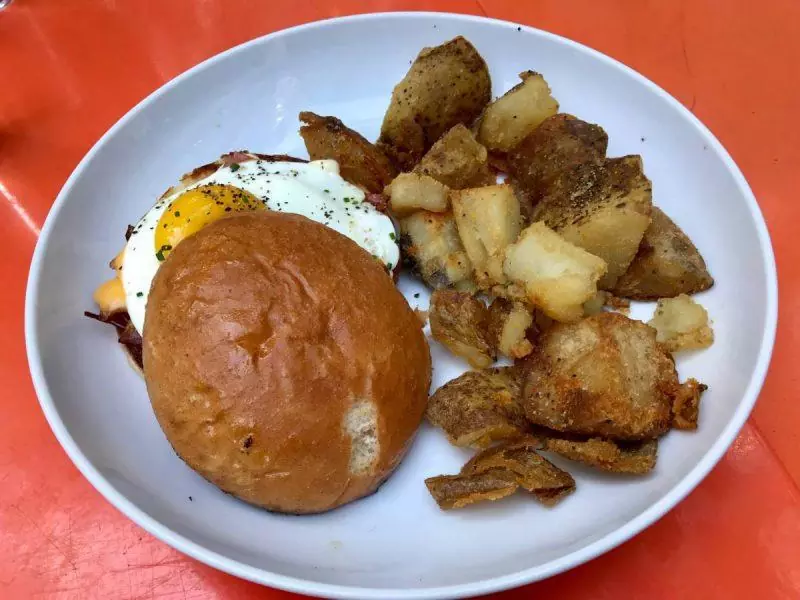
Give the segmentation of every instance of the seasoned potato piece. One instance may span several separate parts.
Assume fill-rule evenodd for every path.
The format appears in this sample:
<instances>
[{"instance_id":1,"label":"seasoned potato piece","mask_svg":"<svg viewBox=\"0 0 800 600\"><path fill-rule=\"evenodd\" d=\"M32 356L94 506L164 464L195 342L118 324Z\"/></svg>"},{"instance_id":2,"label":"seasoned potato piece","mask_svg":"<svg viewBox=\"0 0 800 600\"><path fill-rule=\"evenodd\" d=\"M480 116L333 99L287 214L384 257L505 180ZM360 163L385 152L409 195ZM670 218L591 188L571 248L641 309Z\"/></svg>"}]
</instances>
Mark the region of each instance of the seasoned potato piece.
<instances>
[{"instance_id":1,"label":"seasoned potato piece","mask_svg":"<svg viewBox=\"0 0 800 600\"><path fill-rule=\"evenodd\" d=\"M651 439L665 432L670 425L672 401L679 387L674 361L656 340L656 332L649 326L616 313L603 312L570 324L556 324L540 336L532 354L525 359L526 377L522 400L528 420L533 424L576 435L601 436L621 440L640 440Z\"/></svg>"},{"instance_id":2,"label":"seasoned potato piece","mask_svg":"<svg viewBox=\"0 0 800 600\"><path fill-rule=\"evenodd\" d=\"M462 476L493 472L500 469L513 475L518 485L533 495L538 500L550 507L575 489L575 482L570 474L560 469L536 452L541 446L541 441L532 437L524 437L519 439L502 441L499 445L481 451L465 464L461 471Z\"/></svg>"},{"instance_id":3,"label":"seasoned potato piece","mask_svg":"<svg viewBox=\"0 0 800 600\"><path fill-rule=\"evenodd\" d=\"M460 189L495 184L497 179L489 167L487 152L486 148L475 140L474 136L467 127L459 123L444 134L428 151L414 169L414 172L430 176L453 189Z\"/></svg>"},{"instance_id":4,"label":"seasoned potato piece","mask_svg":"<svg viewBox=\"0 0 800 600\"><path fill-rule=\"evenodd\" d=\"M435 289L450 287L466 291L473 291L477 289L472 278L472 265L463 247L455 225L455 221L451 213L433 213L425 211L420 211L400 220L401 238L401 248L404 258L415 272L430 286Z\"/></svg>"},{"instance_id":5,"label":"seasoned potato piece","mask_svg":"<svg viewBox=\"0 0 800 600\"><path fill-rule=\"evenodd\" d=\"M513 284L505 291L513 298L522 299L539 308L548 316L556 320L566 322L578 320L583 316L583 304L597 294L597 283L607 269L603 260L569 243L542 223L534 223L524 230L517 241L506 249L504 267L504 273Z\"/></svg>"},{"instance_id":6,"label":"seasoned potato piece","mask_svg":"<svg viewBox=\"0 0 800 600\"><path fill-rule=\"evenodd\" d=\"M714 282L707 270L705 262L697 249L686 234L660 209L653 207L651 215L651 223L646 231L636 255L626 272L619 278L614 289L615 295L640 300L649 300L699 292L710 288Z\"/></svg>"},{"instance_id":7,"label":"seasoned potato piece","mask_svg":"<svg viewBox=\"0 0 800 600\"><path fill-rule=\"evenodd\" d=\"M447 131L458 123L471 124L479 115L491 99L491 81L486 63L469 41L460 36L438 46L423 49L417 57L405 77L394 88L389 106L384 118L378 143L403 171L412 169L427 150Z\"/></svg>"},{"instance_id":8,"label":"seasoned potato piece","mask_svg":"<svg viewBox=\"0 0 800 600\"><path fill-rule=\"evenodd\" d=\"M519 202L509 185L495 185L486 187L452 191L450 197L457 226L464 247L472 263L478 285L485 290L495 284L501 284L505 282L503 270L503 252L507 246L515 241L520 234L521 222Z\"/></svg>"},{"instance_id":9,"label":"seasoned potato piece","mask_svg":"<svg viewBox=\"0 0 800 600\"><path fill-rule=\"evenodd\" d=\"M699 407L701 396L709 387L692 378L681 385L674 399L672 407L673 419L672 426L674 429L687 430L697 430L699 413Z\"/></svg>"},{"instance_id":10,"label":"seasoned potato piece","mask_svg":"<svg viewBox=\"0 0 800 600\"><path fill-rule=\"evenodd\" d=\"M405 215L418 210L424 210L432 212L446 212L449 208L448 190L447 186L428 176L414 173L400 173L383 192L390 198L390 205L393 212L398 215Z\"/></svg>"},{"instance_id":11,"label":"seasoned potato piece","mask_svg":"<svg viewBox=\"0 0 800 600\"><path fill-rule=\"evenodd\" d=\"M545 195L533 210L532 217L535 221L541 220L570 242L603 259L608 264L608 271L599 284L600 289L611 289L619 278L628 268L650 223L652 185L643 172L641 159L638 155L606 160L602 165L584 164L563 173L554 179Z\"/></svg>"},{"instance_id":12,"label":"seasoned potato piece","mask_svg":"<svg viewBox=\"0 0 800 600\"><path fill-rule=\"evenodd\" d=\"M606 304L607 292L599 291L594 296L585 302L584 301L583 308L584 316L588 316L602 312L602 311Z\"/></svg>"},{"instance_id":13,"label":"seasoned potato piece","mask_svg":"<svg viewBox=\"0 0 800 600\"><path fill-rule=\"evenodd\" d=\"M524 434L529 428L523 409L519 402L521 371L513 366L475 371L469 371L439 388L430 398L426 414L430 423L444 430L451 444L458 446L484 448L498 440L514 438Z\"/></svg>"},{"instance_id":14,"label":"seasoned potato piece","mask_svg":"<svg viewBox=\"0 0 800 600\"><path fill-rule=\"evenodd\" d=\"M305 111L300 113L299 118L305 124L299 129L311 160L334 159L339 163L341 176L346 180L372 193L380 193L395 175L397 171L382 150L371 143L358 133L344 125L339 119L329 116L319 116L312 112Z\"/></svg>"},{"instance_id":15,"label":"seasoned potato piece","mask_svg":"<svg viewBox=\"0 0 800 600\"><path fill-rule=\"evenodd\" d=\"M658 442L656 440L622 445L615 441L599 438L591 438L587 440L575 440L553 437L540 438L543 443L543 450L551 452L572 460L586 464L607 472L634 474L644 474L652 470L656 465Z\"/></svg>"},{"instance_id":16,"label":"seasoned potato piece","mask_svg":"<svg viewBox=\"0 0 800 600\"><path fill-rule=\"evenodd\" d=\"M520 74L522 81L488 106L482 115L478 132L478 140L491 151L507 152L516 145L547 118L558 113L559 104L552 96L550 88L542 76L534 71L527 71Z\"/></svg>"},{"instance_id":17,"label":"seasoned potato piece","mask_svg":"<svg viewBox=\"0 0 800 600\"><path fill-rule=\"evenodd\" d=\"M431 296L429 312L432 337L447 347L453 354L463 357L475 368L486 368L495 361L495 351L490 343L488 330L489 322L489 313L485 304L468 293L454 290L435 290Z\"/></svg>"},{"instance_id":18,"label":"seasoned potato piece","mask_svg":"<svg viewBox=\"0 0 800 600\"><path fill-rule=\"evenodd\" d=\"M653 318L647 323L657 330L657 340L661 343L671 352L706 348L712 345L714 340L714 334L708 322L708 315L707 310L684 293L674 298L659 299Z\"/></svg>"},{"instance_id":19,"label":"seasoned potato piece","mask_svg":"<svg viewBox=\"0 0 800 600\"><path fill-rule=\"evenodd\" d=\"M503 355L513 359L522 358L528 355L533 350L533 346L527 336L527 332L533 326L533 314L524 304L507 300L503 298L495 298L489 307L488 328L488 334L492 345Z\"/></svg>"},{"instance_id":20,"label":"seasoned potato piece","mask_svg":"<svg viewBox=\"0 0 800 600\"><path fill-rule=\"evenodd\" d=\"M458 509L479 502L497 500L514 494L519 486L513 473L503 469L495 469L477 473L453 475L443 475L425 479L425 483L431 495L442 510Z\"/></svg>"},{"instance_id":21,"label":"seasoned potato piece","mask_svg":"<svg viewBox=\"0 0 800 600\"><path fill-rule=\"evenodd\" d=\"M605 158L608 142L607 133L600 127L583 121L567 114L558 114L546 119L509 152L507 159L507 167L511 182L520 195L524 215L529 216L532 208L548 190L553 179L562 173L578 165L585 164L601 164Z\"/></svg>"}]
</instances>

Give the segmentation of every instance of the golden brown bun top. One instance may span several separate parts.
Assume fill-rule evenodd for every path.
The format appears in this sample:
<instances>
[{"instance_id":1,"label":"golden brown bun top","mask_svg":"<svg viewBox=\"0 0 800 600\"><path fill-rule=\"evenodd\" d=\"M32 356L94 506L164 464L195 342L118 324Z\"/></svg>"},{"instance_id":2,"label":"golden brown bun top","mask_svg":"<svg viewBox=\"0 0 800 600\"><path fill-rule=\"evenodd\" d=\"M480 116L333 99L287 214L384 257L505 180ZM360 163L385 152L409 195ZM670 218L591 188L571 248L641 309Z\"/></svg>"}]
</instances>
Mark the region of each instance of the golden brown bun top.
<instances>
[{"instance_id":1,"label":"golden brown bun top","mask_svg":"<svg viewBox=\"0 0 800 600\"><path fill-rule=\"evenodd\" d=\"M159 269L149 296L144 331L144 366L148 391L159 422L176 451L199 472L219 486L256 504L293 512L325 510L372 490L395 465L422 419L430 383L430 354L418 320L383 268L357 244L329 228L298 215L268 212L235 215L214 223L179 244ZM348 467L350 439L342 428L342 417L355 401L372 400L378 412L379 461L369 478L352 477Z\"/></svg>"}]
</instances>

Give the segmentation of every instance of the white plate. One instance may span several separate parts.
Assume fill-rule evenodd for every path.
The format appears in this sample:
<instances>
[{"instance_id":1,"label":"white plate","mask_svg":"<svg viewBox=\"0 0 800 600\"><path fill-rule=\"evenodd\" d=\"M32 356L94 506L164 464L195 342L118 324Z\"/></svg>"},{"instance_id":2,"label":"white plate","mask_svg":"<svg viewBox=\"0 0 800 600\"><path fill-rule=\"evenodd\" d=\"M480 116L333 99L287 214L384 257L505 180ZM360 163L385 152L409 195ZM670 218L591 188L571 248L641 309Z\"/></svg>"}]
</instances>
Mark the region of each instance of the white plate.
<instances>
[{"instance_id":1,"label":"white plate","mask_svg":"<svg viewBox=\"0 0 800 600\"><path fill-rule=\"evenodd\" d=\"M26 307L26 339L33 380L45 415L62 445L80 470L105 497L138 524L172 546L212 566L253 581L309 594L354 598L447 598L486 593L548 577L599 555L644 529L682 499L711 469L731 443L752 409L768 366L776 326L777 288L773 254L763 218L744 178L722 146L692 114L658 87L619 63L568 40L530 28L474 17L420 13L369 15L313 23L260 38L208 60L159 89L119 121L88 153L64 186L45 224L32 264ZM441 433L425 425L404 464L376 495L322 516L293 517L267 513L226 496L196 475L175 456L156 423L142 382L127 365L112 330L82 317L95 285L110 273L105 266L121 247L123 232L183 173L232 149L304 155L296 114L303 109L337 116L368 137L375 138L392 89L422 46L438 44L461 33L469 38L488 61L496 95L516 84L518 72L531 69L544 73L564 111L603 125L610 137L609 155L640 153L654 188L654 198L697 243L718 283L699 298L713 317L717 340L712 349L678 359L681 377L695 376L711 386L703 401L700 431L668 434L654 474L640 479L613 477L570 466L578 481L578 491L551 511L522 496L462 511L441 513L422 484L426 476L457 471L468 454L449 446ZM465 368L434 345L435 385L439 385ZM419 284L407 281L401 285L413 304L427 305L427 295Z\"/></svg>"}]
</instances>

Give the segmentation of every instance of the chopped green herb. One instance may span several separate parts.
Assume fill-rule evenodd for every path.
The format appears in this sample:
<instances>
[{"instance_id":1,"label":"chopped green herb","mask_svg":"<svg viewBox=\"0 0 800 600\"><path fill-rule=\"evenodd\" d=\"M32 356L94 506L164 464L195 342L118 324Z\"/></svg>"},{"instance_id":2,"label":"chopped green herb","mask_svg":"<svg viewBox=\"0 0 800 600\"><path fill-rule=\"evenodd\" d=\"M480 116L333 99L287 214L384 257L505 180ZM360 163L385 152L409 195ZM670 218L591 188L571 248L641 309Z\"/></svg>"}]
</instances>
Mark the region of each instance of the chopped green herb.
<instances>
[{"instance_id":1,"label":"chopped green herb","mask_svg":"<svg viewBox=\"0 0 800 600\"><path fill-rule=\"evenodd\" d=\"M396 236L394 232L390 232L389 234L389 238L394 241L396 238Z\"/></svg>"},{"instance_id":2,"label":"chopped green herb","mask_svg":"<svg viewBox=\"0 0 800 600\"><path fill-rule=\"evenodd\" d=\"M143 292L137 292L136 297L143 297Z\"/></svg>"},{"instance_id":3,"label":"chopped green herb","mask_svg":"<svg viewBox=\"0 0 800 600\"><path fill-rule=\"evenodd\" d=\"M420 297L420 293L414 293L414 298L418 298Z\"/></svg>"},{"instance_id":4,"label":"chopped green herb","mask_svg":"<svg viewBox=\"0 0 800 600\"><path fill-rule=\"evenodd\" d=\"M166 244L165 244L157 251L156 256L156 258L162 263L165 259L164 252L172 250L172 245Z\"/></svg>"},{"instance_id":5,"label":"chopped green herb","mask_svg":"<svg viewBox=\"0 0 800 600\"><path fill-rule=\"evenodd\" d=\"M180 217L180 211L175 211L174 216L177 217L175 218Z\"/></svg>"},{"instance_id":6,"label":"chopped green herb","mask_svg":"<svg viewBox=\"0 0 800 600\"><path fill-rule=\"evenodd\" d=\"M230 166L230 170L233 172L235 172L239 170L240 166L238 163L232 163Z\"/></svg>"},{"instance_id":7,"label":"chopped green herb","mask_svg":"<svg viewBox=\"0 0 800 600\"><path fill-rule=\"evenodd\" d=\"M322 190L326 193L330 193L330 191L331 190L327 189Z\"/></svg>"}]
</instances>

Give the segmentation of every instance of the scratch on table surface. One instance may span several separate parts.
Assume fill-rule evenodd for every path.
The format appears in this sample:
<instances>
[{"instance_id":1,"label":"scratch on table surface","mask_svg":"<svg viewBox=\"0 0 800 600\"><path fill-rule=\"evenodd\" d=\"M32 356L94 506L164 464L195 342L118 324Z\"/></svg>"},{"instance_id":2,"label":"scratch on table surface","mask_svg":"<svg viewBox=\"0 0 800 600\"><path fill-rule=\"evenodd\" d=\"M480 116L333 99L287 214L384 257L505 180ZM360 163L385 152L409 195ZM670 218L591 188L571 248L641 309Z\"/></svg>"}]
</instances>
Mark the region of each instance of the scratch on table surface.
<instances>
[{"instance_id":1,"label":"scratch on table surface","mask_svg":"<svg viewBox=\"0 0 800 600\"><path fill-rule=\"evenodd\" d=\"M680 11L680 34L681 48L685 66L691 87L692 95L691 101L688 109L693 112L697 102L697 96L695 86L695 82L688 55L686 44L686 28L685 7L686 3L685 0L681 2Z\"/></svg>"},{"instance_id":2,"label":"scratch on table surface","mask_svg":"<svg viewBox=\"0 0 800 600\"><path fill-rule=\"evenodd\" d=\"M49 545L57 551L71 567L74 573L78 573L78 568L76 563L69 553L65 551L56 544L52 536L43 529L32 519L16 504L13 504L8 507L15 511L32 526L36 529Z\"/></svg>"}]
</instances>

